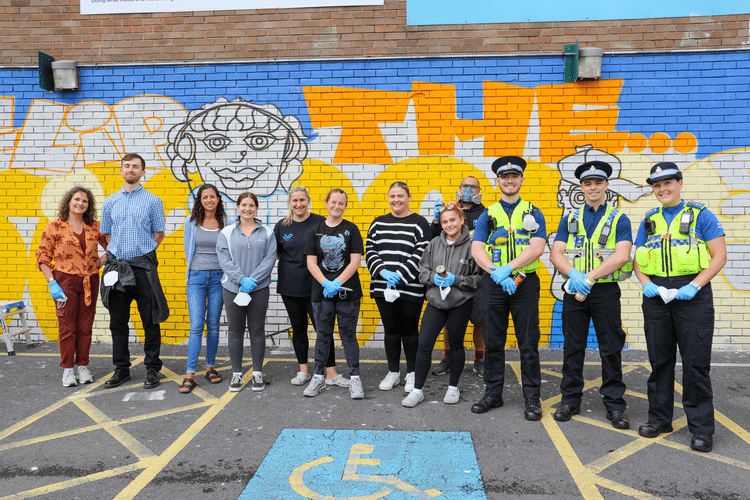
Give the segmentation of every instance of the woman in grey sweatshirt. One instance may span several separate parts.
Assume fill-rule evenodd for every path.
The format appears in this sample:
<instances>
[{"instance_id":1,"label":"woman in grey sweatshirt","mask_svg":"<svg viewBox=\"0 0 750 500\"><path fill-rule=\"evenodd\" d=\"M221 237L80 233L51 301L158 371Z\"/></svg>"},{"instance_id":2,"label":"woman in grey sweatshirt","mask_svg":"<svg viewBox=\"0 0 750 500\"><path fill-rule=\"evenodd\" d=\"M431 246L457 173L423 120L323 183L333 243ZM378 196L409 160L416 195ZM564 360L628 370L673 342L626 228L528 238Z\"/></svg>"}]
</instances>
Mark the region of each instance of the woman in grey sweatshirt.
<instances>
[{"instance_id":1,"label":"woman in grey sweatshirt","mask_svg":"<svg viewBox=\"0 0 750 500\"><path fill-rule=\"evenodd\" d=\"M458 403L460 395L457 385L465 362L465 353L463 345L465 332L472 310L474 297L481 279L481 270L471 256L471 240L470 231L465 227L463 212L456 202L450 202L440 211L441 235L430 242L424 252L419 264L419 277L421 282L426 285L427 306L422 317L419 336L414 389L401 403L406 407L414 407L424 399L423 388L431 363L431 355L437 338L444 325L447 329L451 351L449 387L443 401L448 404Z\"/></svg>"}]
</instances>

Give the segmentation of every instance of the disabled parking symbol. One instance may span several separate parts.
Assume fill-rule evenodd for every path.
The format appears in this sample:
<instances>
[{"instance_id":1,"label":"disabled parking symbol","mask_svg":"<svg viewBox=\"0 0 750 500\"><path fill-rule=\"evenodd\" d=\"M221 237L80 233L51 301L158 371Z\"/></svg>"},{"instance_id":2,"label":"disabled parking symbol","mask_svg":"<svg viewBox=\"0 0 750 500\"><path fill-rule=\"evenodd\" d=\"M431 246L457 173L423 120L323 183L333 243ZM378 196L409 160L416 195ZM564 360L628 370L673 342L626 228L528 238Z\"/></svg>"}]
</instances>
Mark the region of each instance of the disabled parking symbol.
<instances>
[{"instance_id":1,"label":"disabled parking symbol","mask_svg":"<svg viewBox=\"0 0 750 500\"><path fill-rule=\"evenodd\" d=\"M244 500L256 499L371 500L385 498L389 500L447 498L486 499L470 434L451 432L409 432L284 429L239 499Z\"/></svg>"}]
</instances>

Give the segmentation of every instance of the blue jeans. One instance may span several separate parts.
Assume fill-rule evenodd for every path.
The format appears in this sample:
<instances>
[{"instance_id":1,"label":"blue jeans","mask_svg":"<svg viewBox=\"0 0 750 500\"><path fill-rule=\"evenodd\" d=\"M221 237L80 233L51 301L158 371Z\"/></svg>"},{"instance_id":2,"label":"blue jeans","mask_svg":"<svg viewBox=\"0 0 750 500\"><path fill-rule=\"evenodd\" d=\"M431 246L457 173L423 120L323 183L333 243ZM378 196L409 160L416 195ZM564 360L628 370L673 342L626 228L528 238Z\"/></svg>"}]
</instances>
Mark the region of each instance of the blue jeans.
<instances>
[{"instance_id":1,"label":"blue jeans","mask_svg":"<svg viewBox=\"0 0 750 500\"><path fill-rule=\"evenodd\" d=\"M218 349L219 335L219 325L223 302L221 279L224 273L220 270L190 270L186 291L190 321L187 362L187 373L195 373L197 363L201 348L204 326L206 327L206 367L213 367Z\"/></svg>"}]
</instances>

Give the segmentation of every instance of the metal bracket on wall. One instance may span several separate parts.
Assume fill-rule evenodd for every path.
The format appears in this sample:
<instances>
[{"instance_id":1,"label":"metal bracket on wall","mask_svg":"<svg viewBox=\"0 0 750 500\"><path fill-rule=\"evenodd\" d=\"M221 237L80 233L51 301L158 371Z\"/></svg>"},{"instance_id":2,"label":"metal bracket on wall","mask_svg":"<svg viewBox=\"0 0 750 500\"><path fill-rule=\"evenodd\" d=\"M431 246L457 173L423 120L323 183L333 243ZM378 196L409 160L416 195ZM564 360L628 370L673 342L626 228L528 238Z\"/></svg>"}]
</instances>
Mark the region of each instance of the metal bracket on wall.
<instances>
[{"instance_id":1,"label":"metal bracket on wall","mask_svg":"<svg viewBox=\"0 0 750 500\"><path fill-rule=\"evenodd\" d=\"M564 45L564 83L575 83L578 79L579 51L578 39L574 44L568 44Z\"/></svg>"}]
</instances>

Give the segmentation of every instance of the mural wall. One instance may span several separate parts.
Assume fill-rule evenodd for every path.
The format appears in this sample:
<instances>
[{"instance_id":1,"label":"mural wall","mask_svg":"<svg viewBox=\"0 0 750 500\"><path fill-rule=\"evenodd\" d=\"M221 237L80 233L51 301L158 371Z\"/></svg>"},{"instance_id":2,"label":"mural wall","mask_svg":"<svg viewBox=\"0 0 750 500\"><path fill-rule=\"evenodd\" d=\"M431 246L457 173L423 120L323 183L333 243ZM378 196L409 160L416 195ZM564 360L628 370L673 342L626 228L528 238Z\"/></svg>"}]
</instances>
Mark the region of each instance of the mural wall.
<instances>
[{"instance_id":1,"label":"mural wall","mask_svg":"<svg viewBox=\"0 0 750 500\"><path fill-rule=\"evenodd\" d=\"M219 186L234 215L233 198L248 188L262 200L259 215L271 226L287 214L287 189L297 182L311 189L314 211L325 213L323 198L331 187L342 187L350 196L345 217L358 224L364 237L372 218L388 211L387 186L397 179L408 183L412 191L412 210L430 218L435 199L453 199L460 179L471 174L481 181L485 206L498 200L490 167L496 157L510 153L529 159L522 196L542 209L552 233L564 214L580 206L584 199L573 175L576 165L594 158L611 162L618 177L610 182L609 199L636 223L657 203L645 181L653 162L674 161L684 169L686 198L704 201L716 214L726 230L730 261L713 283L717 312L716 349L750 349L745 309L750 303L750 275L747 216L750 209L750 179L746 162L750 157L749 53L735 52L604 57L602 80L563 84L563 57L457 58L176 66L81 67L81 89L74 93L46 94L38 88L36 70L0 70L0 262L0 301L24 299L31 306L35 334L54 341L57 337L54 306L41 273L35 268L35 253L42 230L55 215L62 192L79 183L93 190L99 207L105 197L120 189L119 158L126 152L138 152L147 160L146 188L164 200L168 234L159 249L160 275L173 313L162 329L165 342L184 343L188 332L182 228L195 189L205 181ZM545 256L539 273L544 288L540 304L543 346L560 347L561 280ZM645 348L638 284L630 280L623 284L623 322L629 348ZM375 302L366 298L361 309L360 344L382 339ZM267 331L284 330L289 324L280 298L272 294ZM99 305L95 338L108 341L107 312ZM364 287L369 284L368 272L360 269Z\"/></svg>"}]
</instances>

